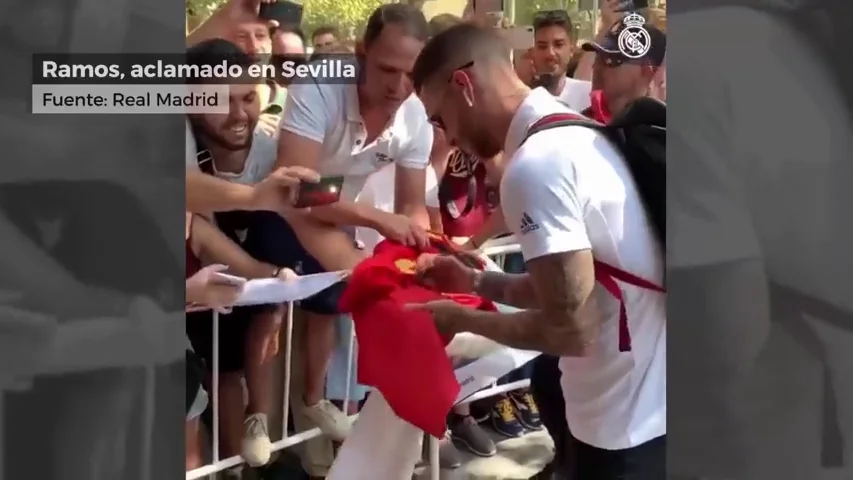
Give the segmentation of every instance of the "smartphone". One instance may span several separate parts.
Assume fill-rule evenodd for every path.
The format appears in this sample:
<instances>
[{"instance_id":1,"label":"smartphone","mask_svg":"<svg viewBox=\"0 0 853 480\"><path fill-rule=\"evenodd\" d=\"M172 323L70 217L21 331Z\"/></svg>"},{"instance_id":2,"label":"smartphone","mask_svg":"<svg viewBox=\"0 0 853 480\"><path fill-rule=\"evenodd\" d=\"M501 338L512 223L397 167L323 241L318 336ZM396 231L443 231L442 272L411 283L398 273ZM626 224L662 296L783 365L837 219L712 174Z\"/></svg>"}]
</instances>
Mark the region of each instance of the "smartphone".
<instances>
[{"instance_id":1,"label":"smartphone","mask_svg":"<svg viewBox=\"0 0 853 480\"><path fill-rule=\"evenodd\" d=\"M302 4L286 0L279 0L272 3L261 3L259 10L259 17L268 20L277 20L281 26L297 26L301 24L304 8Z\"/></svg>"},{"instance_id":2,"label":"smartphone","mask_svg":"<svg viewBox=\"0 0 853 480\"><path fill-rule=\"evenodd\" d=\"M304 182L300 184L295 205L296 208L303 208L333 204L339 201L344 181L344 176L324 176L316 183L312 183Z\"/></svg>"},{"instance_id":3,"label":"smartphone","mask_svg":"<svg viewBox=\"0 0 853 480\"><path fill-rule=\"evenodd\" d=\"M515 26L504 31L505 37L509 43L512 50L526 50L530 48L534 45L534 30L532 26Z\"/></svg>"}]
</instances>

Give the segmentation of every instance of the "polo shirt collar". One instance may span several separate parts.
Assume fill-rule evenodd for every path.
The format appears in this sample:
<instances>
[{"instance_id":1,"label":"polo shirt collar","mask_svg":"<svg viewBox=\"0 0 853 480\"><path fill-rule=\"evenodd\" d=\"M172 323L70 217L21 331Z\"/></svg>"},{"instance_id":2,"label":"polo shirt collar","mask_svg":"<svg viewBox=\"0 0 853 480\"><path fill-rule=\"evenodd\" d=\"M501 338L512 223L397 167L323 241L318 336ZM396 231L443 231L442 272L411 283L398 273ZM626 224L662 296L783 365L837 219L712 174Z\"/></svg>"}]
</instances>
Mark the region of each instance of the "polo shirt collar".
<instances>
[{"instance_id":1,"label":"polo shirt collar","mask_svg":"<svg viewBox=\"0 0 853 480\"><path fill-rule=\"evenodd\" d=\"M362 122L362 118L360 112L358 93L358 87L357 83L345 84L346 92L346 112L345 112L347 120L351 122Z\"/></svg>"},{"instance_id":2,"label":"polo shirt collar","mask_svg":"<svg viewBox=\"0 0 853 480\"><path fill-rule=\"evenodd\" d=\"M515 153L525 139L528 131L531 126L543 116L539 111L549 111L549 105L555 103L555 98L544 88L540 87L531 91L522 103L512 118L505 141L504 148L504 154L509 158Z\"/></svg>"},{"instance_id":3,"label":"polo shirt collar","mask_svg":"<svg viewBox=\"0 0 853 480\"><path fill-rule=\"evenodd\" d=\"M358 84L345 84L346 92L345 115L348 122L363 124L363 119L360 113L358 93ZM404 115L403 109L406 107L404 102L397 110L391 118L390 122L379 136L380 139L389 139L393 137L397 128L403 123L404 117L398 118Z\"/></svg>"}]
</instances>

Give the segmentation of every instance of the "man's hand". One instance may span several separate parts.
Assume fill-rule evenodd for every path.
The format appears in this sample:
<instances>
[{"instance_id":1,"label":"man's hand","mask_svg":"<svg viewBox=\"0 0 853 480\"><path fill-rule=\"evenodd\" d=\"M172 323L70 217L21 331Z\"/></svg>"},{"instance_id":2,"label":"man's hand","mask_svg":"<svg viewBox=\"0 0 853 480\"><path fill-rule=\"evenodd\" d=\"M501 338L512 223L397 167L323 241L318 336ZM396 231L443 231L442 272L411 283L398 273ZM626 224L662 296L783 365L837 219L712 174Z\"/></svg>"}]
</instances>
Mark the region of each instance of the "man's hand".
<instances>
[{"instance_id":1,"label":"man's hand","mask_svg":"<svg viewBox=\"0 0 853 480\"><path fill-rule=\"evenodd\" d=\"M471 237L463 244L459 246L463 251L470 252L474 253L479 251L479 247L475 245L474 240L473 242L473 237Z\"/></svg>"},{"instance_id":2,"label":"man's hand","mask_svg":"<svg viewBox=\"0 0 853 480\"><path fill-rule=\"evenodd\" d=\"M380 218L375 228L383 237L412 247L427 248L430 244L429 236L424 228L419 225L412 219L404 215L389 213L383 213Z\"/></svg>"},{"instance_id":3,"label":"man's hand","mask_svg":"<svg viewBox=\"0 0 853 480\"><path fill-rule=\"evenodd\" d=\"M271 137L276 138L279 131L280 116L275 114L269 113L264 113L259 116L257 126L263 132Z\"/></svg>"},{"instance_id":4,"label":"man's hand","mask_svg":"<svg viewBox=\"0 0 853 480\"><path fill-rule=\"evenodd\" d=\"M221 265L210 265L200 270L186 281L186 296L189 301L218 311L221 313L227 313L232 305L236 302L243 290L243 285L237 285L225 282L217 278L216 273L227 269L227 266Z\"/></svg>"},{"instance_id":5,"label":"man's hand","mask_svg":"<svg viewBox=\"0 0 853 480\"><path fill-rule=\"evenodd\" d=\"M418 277L425 285L445 293L468 293L472 292L478 271L464 265L460 260L453 256L433 254L422 254L416 261L416 269Z\"/></svg>"},{"instance_id":6,"label":"man's hand","mask_svg":"<svg viewBox=\"0 0 853 480\"><path fill-rule=\"evenodd\" d=\"M633 3L631 0L605 0L601 8L601 13L602 29L606 31L610 29L615 23L623 18L632 7Z\"/></svg>"},{"instance_id":7,"label":"man's hand","mask_svg":"<svg viewBox=\"0 0 853 480\"><path fill-rule=\"evenodd\" d=\"M294 271L288 268L281 268L278 272L276 278L288 282L296 280L298 276Z\"/></svg>"},{"instance_id":8,"label":"man's hand","mask_svg":"<svg viewBox=\"0 0 853 480\"><path fill-rule=\"evenodd\" d=\"M317 183L320 178L319 174L312 170L302 167L282 167L273 172L262 181L255 185L251 204L253 209L258 210L272 211L284 215L295 213L294 205L298 192L300 182Z\"/></svg>"},{"instance_id":9,"label":"man's hand","mask_svg":"<svg viewBox=\"0 0 853 480\"><path fill-rule=\"evenodd\" d=\"M258 17L261 4L270 3L274 3L278 0L230 0L212 13L210 17L206 20L195 30L188 35L187 40L187 46L196 45L204 41L216 38L222 38L227 34L234 24L244 21L248 17ZM270 29L274 29L279 27L279 23L274 20L266 20L265 22Z\"/></svg>"},{"instance_id":10,"label":"man's hand","mask_svg":"<svg viewBox=\"0 0 853 480\"><path fill-rule=\"evenodd\" d=\"M468 307L463 306L458 303L451 300L438 300L421 304L408 304L403 308L407 310L420 311L427 311L432 313L433 319L439 332L443 335L451 337L464 331L462 326L464 317L475 311Z\"/></svg>"}]
</instances>

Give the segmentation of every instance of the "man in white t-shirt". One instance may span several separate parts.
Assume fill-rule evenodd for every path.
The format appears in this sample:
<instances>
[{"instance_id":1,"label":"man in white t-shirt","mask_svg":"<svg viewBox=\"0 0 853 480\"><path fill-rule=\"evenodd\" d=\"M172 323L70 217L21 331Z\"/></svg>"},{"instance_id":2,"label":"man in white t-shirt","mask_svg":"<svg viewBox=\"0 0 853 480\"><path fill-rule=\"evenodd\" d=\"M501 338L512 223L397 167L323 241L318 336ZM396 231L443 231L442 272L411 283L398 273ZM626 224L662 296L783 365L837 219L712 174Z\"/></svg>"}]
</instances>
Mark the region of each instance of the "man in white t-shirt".
<instances>
[{"instance_id":1,"label":"man in white t-shirt","mask_svg":"<svg viewBox=\"0 0 853 480\"><path fill-rule=\"evenodd\" d=\"M356 248L352 236L352 227L364 227L376 230L384 237L411 245L427 245L428 218L425 205L426 175L432 142L432 130L420 100L414 95L409 74L427 36L427 23L421 10L404 4L388 4L377 8L369 18L358 55L363 79L357 84L330 84L318 79L295 83L289 88L279 135L277 167L305 167L326 175L344 176L340 200L334 204L312 208L306 216L289 219L294 234L282 245L300 257L301 273L310 274L326 270L352 269L367 253ZM323 309L313 309L308 320L306 343L318 358L329 359L334 346L337 297L329 295ZM307 375L303 406L317 423L335 428L323 428L337 434L345 432L344 419L323 397L325 362L323 368ZM356 200L370 175L393 164L394 168L392 185L394 206L391 212Z\"/></svg>"},{"instance_id":2,"label":"man in white t-shirt","mask_svg":"<svg viewBox=\"0 0 853 480\"><path fill-rule=\"evenodd\" d=\"M448 137L465 150L487 159L502 149L508 157L501 184L505 218L506 224L519 240L528 274L485 273L465 268L453 257L429 255L419 258L420 272L448 291L472 291L499 302L529 309L515 314L473 312L452 302L437 302L418 307L431 310L439 329L450 333L473 332L512 347L535 350L561 356L562 385L570 434L574 437L575 479L665 479L666 427L666 298L662 294L621 284L627 317L620 316L620 304L597 283L594 259L661 285L664 277L663 251L652 231L624 158L599 132L582 127L562 127L543 131L525 141L529 127L551 114L575 113L543 89L529 90L515 74L502 41L494 33L469 25L460 25L433 38L420 55L413 74L415 86L429 114L445 126ZM631 346L622 343L628 336Z\"/></svg>"},{"instance_id":3,"label":"man in white t-shirt","mask_svg":"<svg viewBox=\"0 0 853 480\"><path fill-rule=\"evenodd\" d=\"M536 85L545 87L561 101L571 108L579 112L584 110L590 106L591 82L586 80L578 80L566 76L568 66L573 54L576 40L574 37L573 24L566 10L538 11L534 16L533 22L534 34L534 45L530 52L530 57L533 64L535 75L534 82L539 81Z\"/></svg>"}]
</instances>

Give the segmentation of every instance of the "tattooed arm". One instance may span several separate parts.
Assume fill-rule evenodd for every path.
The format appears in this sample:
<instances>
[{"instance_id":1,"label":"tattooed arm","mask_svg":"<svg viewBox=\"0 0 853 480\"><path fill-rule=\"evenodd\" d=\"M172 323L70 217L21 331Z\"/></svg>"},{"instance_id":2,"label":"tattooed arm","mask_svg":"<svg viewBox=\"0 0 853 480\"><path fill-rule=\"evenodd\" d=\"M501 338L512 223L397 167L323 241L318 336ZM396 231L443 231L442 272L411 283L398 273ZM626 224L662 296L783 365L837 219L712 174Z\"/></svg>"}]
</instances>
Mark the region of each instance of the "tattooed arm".
<instances>
[{"instance_id":1,"label":"tattooed arm","mask_svg":"<svg viewBox=\"0 0 853 480\"><path fill-rule=\"evenodd\" d=\"M589 306L594 280L593 258L589 249L537 257L527 263L529 273L524 275L486 274L481 278L478 293L499 302L535 307L529 310L511 314L468 311L460 312L454 322L458 330L479 334L511 347L539 351L560 356L586 356L598 335L600 324L598 315Z\"/></svg>"},{"instance_id":2,"label":"tattooed arm","mask_svg":"<svg viewBox=\"0 0 853 480\"><path fill-rule=\"evenodd\" d=\"M519 274L487 271L480 272L476 282L475 293L492 301L519 308L537 308L539 304L533 285L527 273Z\"/></svg>"},{"instance_id":3,"label":"tattooed arm","mask_svg":"<svg viewBox=\"0 0 853 480\"><path fill-rule=\"evenodd\" d=\"M575 165L601 155L598 142L579 142L569 151L559 147L562 131L555 129L534 136L518 149L505 170L501 185L502 209L505 222L518 241L526 261L527 275L505 275L483 274L477 283L477 292L497 301L529 309L515 314L481 313L465 315L450 327L485 336L505 345L563 356L586 356L597 339L601 320L594 309L587 308L595 281L591 245L585 225L587 198L577 186L578 176Z\"/></svg>"}]
</instances>

